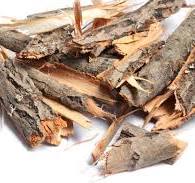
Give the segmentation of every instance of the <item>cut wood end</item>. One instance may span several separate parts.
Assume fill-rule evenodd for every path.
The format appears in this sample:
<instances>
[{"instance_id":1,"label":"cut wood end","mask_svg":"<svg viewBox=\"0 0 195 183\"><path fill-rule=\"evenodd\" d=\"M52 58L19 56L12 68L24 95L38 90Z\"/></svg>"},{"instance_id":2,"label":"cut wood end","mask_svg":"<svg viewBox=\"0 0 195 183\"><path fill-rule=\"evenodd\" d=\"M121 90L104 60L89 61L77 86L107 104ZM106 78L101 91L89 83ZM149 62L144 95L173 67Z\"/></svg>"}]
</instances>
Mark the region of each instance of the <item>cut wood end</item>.
<instances>
[{"instance_id":1,"label":"cut wood end","mask_svg":"<svg viewBox=\"0 0 195 183\"><path fill-rule=\"evenodd\" d=\"M55 145L59 145L61 141L61 136L64 136L63 130L67 128L67 122L62 119L61 117L58 117L52 120L46 120L41 122L41 125L45 135L45 141L50 144Z\"/></svg>"},{"instance_id":2,"label":"cut wood end","mask_svg":"<svg viewBox=\"0 0 195 183\"><path fill-rule=\"evenodd\" d=\"M44 141L44 137L34 134L33 134L29 137L28 142L28 144L32 147L36 147L37 146Z\"/></svg>"}]
</instances>

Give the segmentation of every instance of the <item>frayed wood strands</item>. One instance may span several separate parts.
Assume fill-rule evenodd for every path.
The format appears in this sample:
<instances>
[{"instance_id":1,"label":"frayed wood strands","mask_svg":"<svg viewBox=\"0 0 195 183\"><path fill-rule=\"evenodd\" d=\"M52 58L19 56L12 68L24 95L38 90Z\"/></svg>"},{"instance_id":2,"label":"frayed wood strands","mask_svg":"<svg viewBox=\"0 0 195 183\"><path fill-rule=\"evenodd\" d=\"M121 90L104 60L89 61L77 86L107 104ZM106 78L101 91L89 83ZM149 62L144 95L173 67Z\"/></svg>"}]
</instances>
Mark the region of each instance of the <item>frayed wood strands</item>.
<instances>
[{"instance_id":1,"label":"frayed wood strands","mask_svg":"<svg viewBox=\"0 0 195 183\"><path fill-rule=\"evenodd\" d=\"M184 0L151 0L142 4L137 10L131 11L133 4L128 0L114 1L107 3L98 0L94 0L91 6L82 7L80 0L75 0L72 8L67 8L31 15L23 20L9 18L0 25L0 101L11 119L13 124L24 139L31 147L35 147L44 142L54 145L59 145L63 137L75 136L74 124L87 129L93 129L93 124L86 115L105 120L110 125L103 136L95 146L91 154L92 162L102 166L103 175L135 170L163 162L173 163L185 148L186 144L176 138L168 131L159 130L169 130L179 127L195 114L195 41L195 9L191 11L179 26L165 40L164 35L166 31L162 21L179 11L181 7L187 7ZM122 129L119 139L107 151L107 147L124 122L125 118L138 111L143 111L147 114L143 127L150 122L154 122L153 132L149 132L142 128L126 124Z\"/></svg>"}]
</instances>

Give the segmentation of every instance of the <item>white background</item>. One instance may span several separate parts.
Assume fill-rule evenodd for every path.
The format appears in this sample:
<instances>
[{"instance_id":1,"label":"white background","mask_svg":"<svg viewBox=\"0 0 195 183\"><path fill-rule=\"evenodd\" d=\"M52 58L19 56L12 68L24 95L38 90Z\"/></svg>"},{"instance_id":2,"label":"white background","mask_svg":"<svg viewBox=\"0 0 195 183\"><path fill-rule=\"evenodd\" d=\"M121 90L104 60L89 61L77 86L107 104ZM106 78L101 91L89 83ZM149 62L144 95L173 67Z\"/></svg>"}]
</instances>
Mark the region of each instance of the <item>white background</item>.
<instances>
[{"instance_id":1,"label":"white background","mask_svg":"<svg viewBox=\"0 0 195 183\"><path fill-rule=\"evenodd\" d=\"M9 182L32 183L39 182L60 182L80 182L84 183L97 181L102 183L107 182L111 183L118 182L133 182L137 183L146 182L154 183L177 182L186 182L190 183L195 181L195 119L191 120L181 128L175 132L179 138L188 142L188 146L184 153L181 157L173 166L162 164L132 172L123 173L107 177L99 177L96 169L88 165L87 161L94 145L105 131L107 127L106 123L98 120L92 119L94 126L93 130L84 130L77 126L75 128L75 136L70 139L64 139L59 147L44 145L33 150L28 148L21 140L7 116L2 112L0 135L0 182L6 183ZM21 18L33 13L43 11L55 9L72 5L72 1L66 0L0 0L0 16L7 16ZM164 25L172 30L173 30L186 14L186 10L182 10ZM74 146L67 150L66 148L75 143L89 138L95 135L98 135L93 141ZM138 125L142 124L140 120L134 117L130 117L127 121ZM89 0L83 1L82 4L89 4ZM191 0L191 2L195 2L195 0Z\"/></svg>"}]
</instances>

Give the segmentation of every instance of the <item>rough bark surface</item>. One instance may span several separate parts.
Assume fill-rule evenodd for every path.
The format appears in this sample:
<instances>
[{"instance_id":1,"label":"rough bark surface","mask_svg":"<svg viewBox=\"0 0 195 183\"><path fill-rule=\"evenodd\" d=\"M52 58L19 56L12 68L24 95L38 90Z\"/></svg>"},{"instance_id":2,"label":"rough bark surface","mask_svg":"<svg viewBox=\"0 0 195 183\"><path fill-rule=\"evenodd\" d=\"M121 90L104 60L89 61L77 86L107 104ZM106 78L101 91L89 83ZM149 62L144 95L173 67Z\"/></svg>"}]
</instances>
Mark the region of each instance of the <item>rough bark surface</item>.
<instances>
[{"instance_id":1,"label":"rough bark surface","mask_svg":"<svg viewBox=\"0 0 195 183\"><path fill-rule=\"evenodd\" d=\"M60 55L57 59L57 61L66 65L76 70L90 74L94 76L96 76L112 66L112 64L119 60L115 57L112 57L108 55L108 56L106 55L100 56L96 58L86 59L88 58L70 58L65 55Z\"/></svg>"},{"instance_id":2,"label":"rough bark surface","mask_svg":"<svg viewBox=\"0 0 195 183\"><path fill-rule=\"evenodd\" d=\"M172 135L168 132L162 132L158 133L150 132L145 133L137 127L128 126L129 130L125 129L125 131L128 131L130 135L129 137L122 138L115 143L107 153L102 157L100 162L99 162L104 174L112 174L121 172L126 171L131 171L135 170L149 166L168 160L177 156L183 151L185 147L185 143L177 139Z\"/></svg>"},{"instance_id":3,"label":"rough bark surface","mask_svg":"<svg viewBox=\"0 0 195 183\"><path fill-rule=\"evenodd\" d=\"M39 34L33 38L32 39L24 49L17 55L19 58L38 59L51 55L57 52L61 52L62 48L63 48L65 43L72 38L71 33L74 31L73 26L69 25L65 26L66 27L56 29L52 31L40 34Z\"/></svg>"},{"instance_id":4,"label":"rough bark surface","mask_svg":"<svg viewBox=\"0 0 195 183\"><path fill-rule=\"evenodd\" d=\"M157 53L161 50L163 45L164 45L164 41L157 41L159 42L151 43L151 45L145 47L138 50L133 54L126 58L126 60L122 63L120 63L120 61L111 67L106 71L105 72L98 75L98 79L99 78L107 85L112 89L119 87L120 83L124 81L125 83L125 79L137 72L141 68L146 64L148 64L149 61L153 55Z\"/></svg>"},{"instance_id":5,"label":"rough bark surface","mask_svg":"<svg viewBox=\"0 0 195 183\"><path fill-rule=\"evenodd\" d=\"M68 107L72 109L76 110L80 112L88 112L95 116L107 119L112 119L115 115L105 111L100 107L98 105L93 98L93 97L79 92L75 90L75 89L65 85L65 84L59 82L54 78L52 78L48 75L43 73L38 70L23 64L22 65L24 69L25 69L29 76L33 81L35 85L43 94L44 95L48 97L56 100ZM108 105L105 102L104 105Z\"/></svg>"},{"instance_id":6,"label":"rough bark surface","mask_svg":"<svg viewBox=\"0 0 195 183\"><path fill-rule=\"evenodd\" d=\"M4 46L6 48L15 52L19 52L25 48L30 41L31 39L30 37L25 35L25 34L18 32L14 30L5 31L1 30L0 33L0 45Z\"/></svg>"},{"instance_id":7,"label":"rough bark surface","mask_svg":"<svg viewBox=\"0 0 195 183\"><path fill-rule=\"evenodd\" d=\"M136 126L129 123L124 123L126 124L123 124L121 132L119 138L119 140L123 138L135 137L142 136L144 136L147 132L148 134L148 131L142 128L140 128Z\"/></svg>"},{"instance_id":8,"label":"rough bark surface","mask_svg":"<svg viewBox=\"0 0 195 183\"><path fill-rule=\"evenodd\" d=\"M27 142L31 146L35 146L46 140L51 139L47 142L56 144L60 142L53 142L50 134L48 134L43 126L45 125L48 126L47 123L54 128L56 122L59 126L64 127L66 126L66 123L62 124L63 120L59 117L55 115L49 106L42 102L41 98L42 94L40 92L35 86L32 80L24 69L14 63L10 60L4 63L1 63L0 76L0 82L1 86L0 91L0 99L2 104L9 115L13 121L13 123L17 128Z\"/></svg>"},{"instance_id":9,"label":"rough bark surface","mask_svg":"<svg viewBox=\"0 0 195 183\"><path fill-rule=\"evenodd\" d=\"M171 83L177 75L179 71L184 63L193 47L193 45L195 34L195 10L193 10L189 16L177 29L168 39L165 45L160 52L152 57L150 62L143 67L136 75L137 77L141 78L146 79L152 82L152 84L148 82L144 81L139 81L140 86L150 92L144 92L135 88L126 86L125 85L121 87L120 94L128 101L130 105L139 106L143 106L147 102L157 95Z\"/></svg>"},{"instance_id":10,"label":"rough bark surface","mask_svg":"<svg viewBox=\"0 0 195 183\"><path fill-rule=\"evenodd\" d=\"M148 28L152 22L153 23L157 21L160 21L166 18L172 14L178 11L179 7L180 9L184 3L184 1L182 0L151 0L145 5L136 11L128 14L118 20L107 26L102 27L91 32L83 35L83 37L79 39L74 39L74 41L75 45L74 44L70 44L67 46L72 46L72 49L64 49L66 54L69 50L73 53L73 47L75 46L75 50L80 52L83 53L89 52L93 53L93 55L97 56L107 47L112 44L112 41L121 37L134 33L138 31L142 31L144 29L148 29ZM80 49L79 47L80 44Z\"/></svg>"},{"instance_id":11,"label":"rough bark surface","mask_svg":"<svg viewBox=\"0 0 195 183\"><path fill-rule=\"evenodd\" d=\"M153 118L157 120L157 121L153 130L171 129L176 128L180 126L192 116L195 112L195 58L195 49L194 47L191 53L183 67L181 69L179 73L172 83L170 85L165 93L155 98L147 104L146 104L144 108L149 112L149 114L147 118L146 117L148 123L151 118Z\"/></svg>"}]
</instances>

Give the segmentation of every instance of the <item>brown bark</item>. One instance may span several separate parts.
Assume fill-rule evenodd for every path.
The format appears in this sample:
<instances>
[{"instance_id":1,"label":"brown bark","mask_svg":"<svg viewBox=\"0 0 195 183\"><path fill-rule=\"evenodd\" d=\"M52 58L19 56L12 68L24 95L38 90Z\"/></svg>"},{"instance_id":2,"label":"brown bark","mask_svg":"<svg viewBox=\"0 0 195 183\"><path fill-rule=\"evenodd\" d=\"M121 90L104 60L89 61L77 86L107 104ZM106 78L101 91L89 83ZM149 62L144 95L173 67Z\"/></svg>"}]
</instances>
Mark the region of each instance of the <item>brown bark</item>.
<instances>
[{"instance_id":1,"label":"brown bark","mask_svg":"<svg viewBox=\"0 0 195 183\"><path fill-rule=\"evenodd\" d=\"M114 120L113 121L111 125L110 125L108 129L100 140L96 145L93 151L92 152L92 158L91 162L96 162L101 156L104 152L106 148L109 144L118 130L122 124L125 118L129 115L137 111L137 108L136 110L130 109L128 110L131 111L127 113Z\"/></svg>"},{"instance_id":2,"label":"brown bark","mask_svg":"<svg viewBox=\"0 0 195 183\"><path fill-rule=\"evenodd\" d=\"M25 69L29 76L33 81L35 85L43 94L43 95L58 101L71 109L76 110L80 112L87 112L97 117L110 120L115 117L115 115L105 111L102 108L102 106L98 106L98 103L95 102L99 99L94 100L92 95L78 91L78 88L75 88L72 84L72 86L67 85L65 82L62 82L58 81L58 77L52 77L52 76L55 71L53 72L50 70L49 74L43 73L36 69L23 64L20 61L20 63L24 69ZM104 101L102 105L111 105L105 101ZM65 75L68 76L64 79L67 79L69 75ZM55 68L57 69L57 65ZM95 86L98 87L98 85ZM59 71L58 74L60 73Z\"/></svg>"},{"instance_id":3,"label":"brown bark","mask_svg":"<svg viewBox=\"0 0 195 183\"><path fill-rule=\"evenodd\" d=\"M73 26L69 25L68 25L61 28L59 28L52 31L36 35L21 52L17 55L18 57L18 58L37 59L39 59L53 54L57 52L61 52L61 51L63 48L65 43L72 38L71 33L74 31Z\"/></svg>"},{"instance_id":4,"label":"brown bark","mask_svg":"<svg viewBox=\"0 0 195 183\"><path fill-rule=\"evenodd\" d=\"M10 60L4 63L1 63L0 76L0 82L1 86L0 91L0 99L3 106L11 118L13 123L29 145L33 147L45 141L52 144L60 144L60 136L63 136L63 131L67 126L67 122L60 117L55 114L50 107L41 100L42 95L38 89L35 86L32 80L28 75L26 71L18 65L17 65Z\"/></svg>"},{"instance_id":5,"label":"brown bark","mask_svg":"<svg viewBox=\"0 0 195 183\"><path fill-rule=\"evenodd\" d=\"M143 106L147 102L162 92L174 79L177 75L188 56L190 51L193 49L192 45L194 41L195 34L194 29L195 31L195 21L194 23L195 15L194 9L189 16L177 29L168 39L164 47L160 51L160 52L152 57L148 64L147 64L138 72L132 76L128 77L136 77L142 79L137 82L141 88L145 88L144 89L149 92L146 92L139 90L134 87L129 86L125 85L121 87L120 93L129 103L129 105L139 106ZM129 82L130 85L132 84Z\"/></svg>"},{"instance_id":6,"label":"brown bark","mask_svg":"<svg viewBox=\"0 0 195 183\"><path fill-rule=\"evenodd\" d=\"M0 30L0 45L4 46L6 48L15 52L19 52L26 47L29 42L30 42L31 38L29 36L25 36L27 35L21 33L14 30L10 30L6 31Z\"/></svg>"},{"instance_id":7,"label":"brown bark","mask_svg":"<svg viewBox=\"0 0 195 183\"><path fill-rule=\"evenodd\" d=\"M144 109L150 113L146 119L146 124L151 118L155 118L157 121L155 125L154 130L171 129L176 128L180 126L185 122L193 115L195 114L195 67L194 69L195 63L195 49L194 47L185 64L184 65L177 76L170 85L165 93L155 98L147 104L145 105Z\"/></svg>"},{"instance_id":8,"label":"brown bark","mask_svg":"<svg viewBox=\"0 0 195 183\"><path fill-rule=\"evenodd\" d=\"M112 174L121 172L126 171L131 171L135 170L156 164L177 157L184 149L186 145L185 143L177 139L169 132L162 132L158 133L150 132L145 132L141 130L137 130L138 127L133 127L133 129L131 124L128 128L130 128L129 130L125 129L125 131L129 131L130 136L128 137L122 138L112 145L111 149L102 156L99 164L102 169L104 174Z\"/></svg>"},{"instance_id":9,"label":"brown bark","mask_svg":"<svg viewBox=\"0 0 195 183\"><path fill-rule=\"evenodd\" d=\"M118 58L110 55L102 55L96 58L89 58L89 59L85 57L83 58L70 58L65 55L61 55L56 55L55 57L57 61L72 68L81 72L87 73L91 75L96 76L109 68L113 65L113 63L118 61Z\"/></svg>"},{"instance_id":10,"label":"brown bark","mask_svg":"<svg viewBox=\"0 0 195 183\"><path fill-rule=\"evenodd\" d=\"M70 52L71 56L74 48L76 52L85 53L89 52L98 57L102 51L107 47L111 45L113 40L118 39L127 35L140 31L147 30L151 23L153 23L157 21L161 21L171 15L178 11L179 8L181 8L185 1L181 0L170 0L166 1L162 0L151 0L142 7L136 11L128 14L118 19L110 24L111 25L104 26L91 32L85 34L79 39L74 39L72 43L66 45L72 49L66 48L63 53L70 54L67 52Z\"/></svg>"},{"instance_id":11,"label":"brown bark","mask_svg":"<svg viewBox=\"0 0 195 183\"><path fill-rule=\"evenodd\" d=\"M162 48L165 42L161 40L161 38L163 31L162 27L158 24L154 24L150 27L149 31L145 31L145 36L142 37L138 39L134 38L137 35L136 33L132 39L132 43L127 44L127 43L122 44L118 44L118 49L120 49L125 50L126 54L126 56L122 59L117 62L116 62L109 68L97 76L99 78L107 85L112 89L120 87L126 80L127 78L135 73L139 70L145 65L149 63L153 55L157 54ZM129 40L127 37L125 41Z\"/></svg>"}]
</instances>

